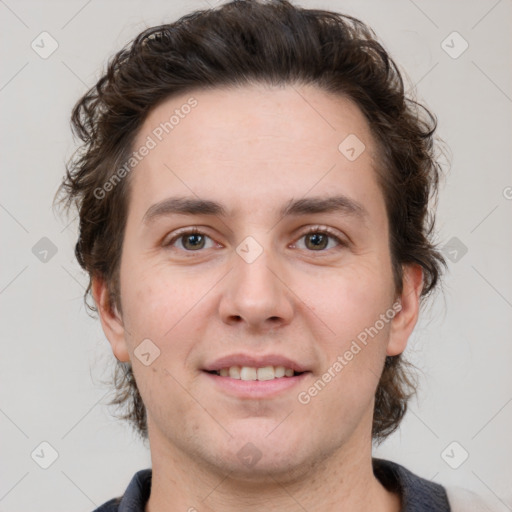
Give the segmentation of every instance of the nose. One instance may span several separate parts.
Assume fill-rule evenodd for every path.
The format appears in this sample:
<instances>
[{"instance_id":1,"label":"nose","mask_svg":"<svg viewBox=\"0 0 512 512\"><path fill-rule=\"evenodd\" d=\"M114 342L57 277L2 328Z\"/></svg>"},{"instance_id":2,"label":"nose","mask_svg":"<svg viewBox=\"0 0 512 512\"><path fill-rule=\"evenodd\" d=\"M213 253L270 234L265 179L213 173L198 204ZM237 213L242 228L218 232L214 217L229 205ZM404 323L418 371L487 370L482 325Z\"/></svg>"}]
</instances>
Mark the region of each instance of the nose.
<instances>
[{"instance_id":1,"label":"nose","mask_svg":"<svg viewBox=\"0 0 512 512\"><path fill-rule=\"evenodd\" d=\"M224 287L219 306L219 313L223 322L230 325L245 324L247 328L260 332L266 332L290 324L294 313L293 294L286 284L286 277L276 262L269 257L268 251L264 251L255 261L249 262L234 253L234 267L223 283Z\"/></svg>"}]
</instances>

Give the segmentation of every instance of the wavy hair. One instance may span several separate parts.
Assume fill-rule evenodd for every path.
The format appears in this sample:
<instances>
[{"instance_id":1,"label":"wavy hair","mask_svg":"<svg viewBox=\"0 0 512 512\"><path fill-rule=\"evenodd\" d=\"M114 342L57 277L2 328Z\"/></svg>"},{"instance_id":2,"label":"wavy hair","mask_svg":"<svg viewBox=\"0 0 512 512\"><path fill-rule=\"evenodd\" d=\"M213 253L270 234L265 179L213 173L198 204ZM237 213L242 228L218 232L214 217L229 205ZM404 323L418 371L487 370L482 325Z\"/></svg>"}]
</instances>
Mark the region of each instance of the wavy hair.
<instances>
[{"instance_id":1,"label":"wavy hair","mask_svg":"<svg viewBox=\"0 0 512 512\"><path fill-rule=\"evenodd\" d=\"M430 207L436 200L441 169L435 154L434 135L437 121L427 108L405 95L403 79L396 65L369 27L354 17L329 11L296 7L287 1L236 0L215 8L191 13L174 22L146 29L110 59L105 74L76 104L72 113L72 129L82 144L67 164L65 179L58 191L67 207L75 205L79 214L79 236L75 249L77 260L90 277L100 276L109 284L110 304L121 310L119 291L119 270L131 180L123 178L101 201L94 192L111 178L131 154L133 141L149 112L158 104L171 96L193 90L223 87L240 87L253 83L276 85L307 84L352 100L366 117L380 153L377 176L385 198L390 230L390 250L397 293L402 291L403 265L420 264L424 274L422 299L432 292L440 279L445 261L433 242L434 216ZM376 393L372 433L375 440L382 440L397 428L407 409L407 402L415 388L402 356L387 357ZM114 381L116 392L113 402L123 406L125 415L143 437L147 437L146 411L130 366L119 364ZM85 294L85 301L91 311L96 311L95 305L87 302L91 289L91 280Z\"/></svg>"}]
</instances>

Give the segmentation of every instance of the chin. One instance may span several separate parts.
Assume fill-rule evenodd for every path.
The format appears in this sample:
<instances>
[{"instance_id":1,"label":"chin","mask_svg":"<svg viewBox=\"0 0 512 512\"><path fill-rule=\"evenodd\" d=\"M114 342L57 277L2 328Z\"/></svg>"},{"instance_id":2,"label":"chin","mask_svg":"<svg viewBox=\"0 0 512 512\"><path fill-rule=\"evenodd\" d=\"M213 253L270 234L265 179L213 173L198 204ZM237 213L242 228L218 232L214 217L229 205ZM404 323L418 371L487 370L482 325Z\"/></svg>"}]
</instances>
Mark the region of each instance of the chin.
<instances>
[{"instance_id":1,"label":"chin","mask_svg":"<svg viewBox=\"0 0 512 512\"><path fill-rule=\"evenodd\" d=\"M220 470L224 473L231 473L232 478L250 483L276 480L280 482L291 481L308 471L311 461L306 452L308 446L313 449L309 442L304 442L311 436L297 428L286 429L284 425L268 419L248 420L242 425L233 425L226 427L232 436L228 439L219 440L215 452L211 449L216 443L209 443L210 450L203 454L208 463L216 465L216 470Z\"/></svg>"},{"instance_id":2,"label":"chin","mask_svg":"<svg viewBox=\"0 0 512 512\"><path fill-rule=\"evenodd\" d=\"M282 453L257 452L251 444L247 444L242 448L244 455L239 457L238 453L220 454L215 455L214 458L216 465L215 469L223 474L229 474L230 479L249 484L273 483L288 484L301 479L309 473L311 464L308 464L292 450L288 453Z\"/></svg>"}]
</instances>

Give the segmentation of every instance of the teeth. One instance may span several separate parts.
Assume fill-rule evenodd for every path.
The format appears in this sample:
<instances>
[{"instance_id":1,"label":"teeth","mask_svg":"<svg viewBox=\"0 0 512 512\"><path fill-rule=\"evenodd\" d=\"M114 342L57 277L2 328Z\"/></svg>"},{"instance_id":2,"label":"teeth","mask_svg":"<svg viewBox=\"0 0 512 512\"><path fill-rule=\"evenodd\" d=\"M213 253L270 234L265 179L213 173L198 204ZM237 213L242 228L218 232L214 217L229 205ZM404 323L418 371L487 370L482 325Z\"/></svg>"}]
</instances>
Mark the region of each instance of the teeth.
<instances>
[{"instance_id":1,"label":"teeth","mask_svg":"<svg viewBox=\"0 0 512 512\"><path fill-rule=\"evenodd\" d=\"M237 366L233 366L228 369L229 377L236 379L240 379L240 367Z\"/></svg>"},{"instance_id":2,"label":"teeth","mask_svg":"<svg viewBox=\"0 0 512 512\"><path fill-rule=\"evenodd\" d=\"M275 376L276 378L280 378L285 376L285 374L286 370L284 366L277 366L274 368Z\"/></svg>"},{"instance_id":3,"label":"teeth","mask_svg":"<svg viewBox=\"0 0 512 512\"><path fill-rule=\"evenodd\" d=\"M251 381L257 380L257 370L256 368L248 367L242 367L240 371L240 379L246 381L252 380Z\"/></svg>"},{"instance_id":4,"label":"teeth","mask_svg":"<svg viewBox=\"0 0 512 512\"><path fill-rule=\"evenodd\" d=\"M267 380L271 380L275 378L275 374L274 367L272 366L265 366L267 367L259 368L257 370L257 380L262 381Z\"/></svg>"},{"instance_id":5,"label":"teeth","mask_svg":"<svg viewBox=\"0 0 512 512\"><path fill-rule=\"evenodd\" d=\"M295 375L295 373L293 369L282 366L267 366L259 368L242 366L244 367L237 366L233 366L228 368L223 368L216 372L218 375L235 379L247 381L252 381L259 380L257 381L273 380L274 378L291 377Z\"/></svg>"}]
</instances>

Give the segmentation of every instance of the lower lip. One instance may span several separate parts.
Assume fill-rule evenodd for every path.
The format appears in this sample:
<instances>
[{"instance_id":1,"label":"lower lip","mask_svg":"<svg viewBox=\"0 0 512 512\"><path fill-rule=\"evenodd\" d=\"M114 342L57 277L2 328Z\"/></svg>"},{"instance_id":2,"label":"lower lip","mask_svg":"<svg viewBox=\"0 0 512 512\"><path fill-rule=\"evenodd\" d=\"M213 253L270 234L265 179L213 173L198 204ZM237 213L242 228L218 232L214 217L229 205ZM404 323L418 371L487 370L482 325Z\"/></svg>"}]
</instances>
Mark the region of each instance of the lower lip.
<instances>
[{"instance_id":1,"label":"lower lip","mask_svg":"<svg viewBox=\"0 0 512 512\"><path fill-rule=\"evenodd\" d=\"M203 372L211 381L223 391L239 398L270 398L298 386L307 376L310 372L305 372L299 375L288 377L276 378L271 380L261 381L246 381L239 379L235 379L205 372Z\"/></svg>"}]
</instances>

